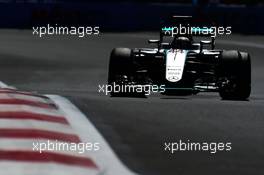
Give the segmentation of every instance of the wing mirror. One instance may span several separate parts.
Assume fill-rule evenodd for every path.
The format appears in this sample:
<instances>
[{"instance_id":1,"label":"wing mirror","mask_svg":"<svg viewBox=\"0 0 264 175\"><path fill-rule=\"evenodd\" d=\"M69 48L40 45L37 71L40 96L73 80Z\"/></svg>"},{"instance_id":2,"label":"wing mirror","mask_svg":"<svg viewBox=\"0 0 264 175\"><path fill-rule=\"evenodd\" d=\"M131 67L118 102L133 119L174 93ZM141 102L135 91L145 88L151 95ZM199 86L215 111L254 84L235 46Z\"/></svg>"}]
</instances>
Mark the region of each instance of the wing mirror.
<instances>
[{"instance_id":1,"label":"wing mirror","mask_svg":"<svg viewBox=\"0 0 264 175\"><path fill-rule=\"evenodd\" d=\"M160 40L148 40L148 43L151 44L159 44Z\"/></svg>"},{"instance_id":2,"label":"wing mirror","mask_svg":"<svg viewBox=\"0 0 264 175\"><path fill-rule=\"evenodd\" d=\"M162 48L166 49L170 49L171 47L170 43L161 43Z\"/></svg>"},{"instance_id":3,"label":"wing mirror","mask_svg":"<svg viewBox=\"0 0 264 175\"><path fill-rule=\"evenodd\" d=\"M214 50L215 46L215 38L213 37L212 36L210 41L206 40L205 42L204 40L200 41L200 53L201 53L204 47L204 45L211 45L211 49Z\"/></svg>"},{"instance_id":4,"label":"wing mirror","mask_svg":"<svg viewBox=\"0 0 264 175\"><path fill-rule=\"evenodd\" d=\"M160 40L148 40L148 43L151 44L157 44L158 48L159 51L161 47Z\"/></svg>"}]
</instances>

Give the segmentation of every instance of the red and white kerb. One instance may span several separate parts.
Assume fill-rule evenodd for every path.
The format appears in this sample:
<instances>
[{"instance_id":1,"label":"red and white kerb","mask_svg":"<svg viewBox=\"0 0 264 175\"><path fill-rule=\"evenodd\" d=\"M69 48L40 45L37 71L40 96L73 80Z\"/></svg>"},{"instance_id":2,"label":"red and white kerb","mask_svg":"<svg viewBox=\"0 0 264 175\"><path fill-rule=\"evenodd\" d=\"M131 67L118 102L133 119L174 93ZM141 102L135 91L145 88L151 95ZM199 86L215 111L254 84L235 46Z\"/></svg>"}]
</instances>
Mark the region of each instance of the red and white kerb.
<instances>
[{"instance_id":1,"label":"red and white kerb","mask_svg":"<svg viewBox=\"0 0 264 175\"><path fill-rule=\"evenodd\" d=\"M57 107L55 103L47 97L32 93L19 91L14 89L2 88L0 91L0 170L1 168L0 175L37 175L87 175L92 175L99 174L99 170L98 166L93 159L86 154L82 154L75 152L70 152L45 151L41 153L32 149L33 142L37 141L42 142L48 141L55 142L81 143L81 138L77 135L64 115Z\"/></svg>"}]
</instances>

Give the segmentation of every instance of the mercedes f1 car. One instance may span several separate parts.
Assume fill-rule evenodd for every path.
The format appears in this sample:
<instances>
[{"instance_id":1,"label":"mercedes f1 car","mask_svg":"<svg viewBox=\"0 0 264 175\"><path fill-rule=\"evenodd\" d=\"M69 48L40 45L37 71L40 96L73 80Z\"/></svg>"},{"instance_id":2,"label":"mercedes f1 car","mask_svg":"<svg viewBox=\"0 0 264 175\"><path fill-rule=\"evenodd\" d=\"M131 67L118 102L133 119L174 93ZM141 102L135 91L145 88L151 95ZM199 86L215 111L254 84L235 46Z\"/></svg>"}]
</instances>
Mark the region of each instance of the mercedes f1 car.
<instances>
[{"instance_id":1,"label":"mercedes f1 car","mask_svg":"<svg viewBox=\"0 0 264 175\"><path fill-rule=\"evenodd\" d=\"M168 95L188 95L195 94L199 92L219 92L221 99L241 100L245 100L249 98L251 90L251 65L250 56L248 53L235 50L225 50L215 49L215 38L211 36L209 40L203 40L199 39L202 35L197 36L192 34L178 34L172 37L167 35L168 28L163 28L160 33L160 40L148 40L150 44L156 44L157 48L137 48L133 49L125 48L116 48L112 50L109 64L108 85L114 84L123 85L144 85L148 84L163 85L165 87L161 94ZM180 17L176 17L174 26L180 24L189 26L191 23L191 17ZM116 92L111 92L111 96L126 96L128 93ZM200 41L196 41L197 37ZM169 28L173 30L175 28Z\"/></svg>"}]
</instances>

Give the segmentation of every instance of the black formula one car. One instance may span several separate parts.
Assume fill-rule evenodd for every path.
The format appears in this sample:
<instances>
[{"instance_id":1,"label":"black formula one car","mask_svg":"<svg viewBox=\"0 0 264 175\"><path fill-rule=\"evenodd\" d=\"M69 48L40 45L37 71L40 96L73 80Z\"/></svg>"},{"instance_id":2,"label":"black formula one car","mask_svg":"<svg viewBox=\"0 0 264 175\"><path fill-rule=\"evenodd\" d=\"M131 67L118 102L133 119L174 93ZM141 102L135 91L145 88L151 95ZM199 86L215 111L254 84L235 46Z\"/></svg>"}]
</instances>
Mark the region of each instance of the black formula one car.
<instances>
[{"instance_id":1,"label":"black formula one car","mask_svg":"<svg viewBox=\"0 0 264 175\"><path fill-rule=\"evenodd\" d=\"M222 99L239 100L245 100L249 98L251 90L251 65L250 56L248 53L235 50L221 50L215 49L215 38L210 35L210 40L200 40L200 36L205 36L209 37L208 35L199 33L199 35L189 34L178 34L174 36L168 35L169 31L175 28L166 27L161 30L159 40L150 40L147 42L157 44L157 48L137 48L133 49L125 48L116 48L112 50L110 58L108 80L108 85L123 86L117 91L111 89L111 96L122 96L142 94L142 91L130 91L126 90L131 86L148 85L158 85L162 94L167 95L188 95L195 94L199 92L219 92ZM189 26L191 22L191 17L186 17L178 16L174 18L174 26L181 25ZM195 38L199 40L195 42ZM143 94L146 89L143 89Z\"/></svg>"}]
</instances>

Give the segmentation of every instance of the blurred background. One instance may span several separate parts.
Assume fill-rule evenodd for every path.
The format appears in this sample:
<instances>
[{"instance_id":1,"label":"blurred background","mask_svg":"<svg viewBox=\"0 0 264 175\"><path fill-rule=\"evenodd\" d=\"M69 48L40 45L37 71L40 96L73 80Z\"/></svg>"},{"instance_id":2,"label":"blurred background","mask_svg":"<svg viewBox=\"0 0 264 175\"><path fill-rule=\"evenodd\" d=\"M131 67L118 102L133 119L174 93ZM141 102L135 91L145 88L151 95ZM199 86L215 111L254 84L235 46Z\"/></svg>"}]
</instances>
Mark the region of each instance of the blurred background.
<instances>
[{"instance_id":1,"label":"blurred background","mask_svg":"<svg viewBox=\"0 0 264 175\"><path fill-rule=\"evenodd\" d=\"M33 26L40 26L49 24L68 25L93 25L100 26L101 31L118 31L155 30L159 29L161 20L171 15L192 15L198 18L212 20L215 24L223 26L232 26L232 31L236 33L249 34L264 34L264 24L262 23L264 18L264 0L205 0L130 0L126 1L120 0L94 0L90 1L86 0L0 0L0 28L30 28Z\"/></svg>"}]
</instances>

